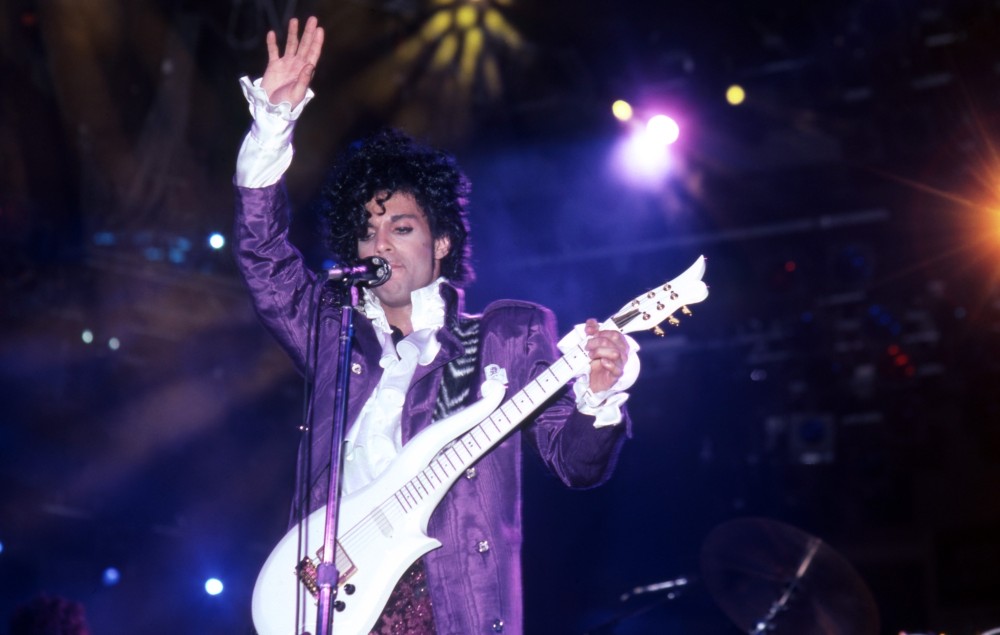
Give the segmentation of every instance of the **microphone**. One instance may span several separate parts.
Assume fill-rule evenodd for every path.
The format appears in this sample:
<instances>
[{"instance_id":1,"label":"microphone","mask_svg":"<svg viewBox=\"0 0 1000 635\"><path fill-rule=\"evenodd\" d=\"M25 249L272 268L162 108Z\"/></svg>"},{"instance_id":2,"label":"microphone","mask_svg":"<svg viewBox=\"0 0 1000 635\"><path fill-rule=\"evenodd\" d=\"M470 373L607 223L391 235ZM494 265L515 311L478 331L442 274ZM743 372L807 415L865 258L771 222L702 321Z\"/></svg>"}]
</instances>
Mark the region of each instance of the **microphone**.
<instances>
[{"instance_id":1,"label":"microphone","mask_svg":"<svg viewBox=\"0 0 1000 635\"><path fill-rule=\"evenodd\" d=\"M389 280L391 276L391 267L386 259L376 256L372 256L361 260L357 265L331 268L327 271L328 281L344 281L352 284L357 283L362 286L373 287L379 286Z\"/></svg>"}]
</instances>

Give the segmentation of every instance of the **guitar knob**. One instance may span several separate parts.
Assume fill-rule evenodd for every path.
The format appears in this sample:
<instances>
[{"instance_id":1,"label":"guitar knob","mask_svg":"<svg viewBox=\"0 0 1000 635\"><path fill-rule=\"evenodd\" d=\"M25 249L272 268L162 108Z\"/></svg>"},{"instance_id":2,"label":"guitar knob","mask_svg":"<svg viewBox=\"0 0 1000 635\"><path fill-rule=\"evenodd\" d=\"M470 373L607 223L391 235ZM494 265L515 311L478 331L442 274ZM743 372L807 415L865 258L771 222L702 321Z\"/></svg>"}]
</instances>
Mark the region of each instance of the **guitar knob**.
<instances>
[{"instance_id":1,"label":"guitar knob","mask_svg":"<svg viewBox=\"0 0 1000 635\"><path fill-rule=\"evenodd\" d=\"M334 609L339 612L341 612L346 608L346 604L342 601L338 600L339 601L334 602Z\"/></svg>"},{"instance_id":2,"label":"guitar knob","mask_svg":"<svg viewBox=\"0 0 1000 635\"><path fill-rule=\"evenodd\" d=\"M344 588L344 592L348 595L352 595L355 591L356 589L354 585L352 584L346 584Z\"/></svg>"}]
</instances>

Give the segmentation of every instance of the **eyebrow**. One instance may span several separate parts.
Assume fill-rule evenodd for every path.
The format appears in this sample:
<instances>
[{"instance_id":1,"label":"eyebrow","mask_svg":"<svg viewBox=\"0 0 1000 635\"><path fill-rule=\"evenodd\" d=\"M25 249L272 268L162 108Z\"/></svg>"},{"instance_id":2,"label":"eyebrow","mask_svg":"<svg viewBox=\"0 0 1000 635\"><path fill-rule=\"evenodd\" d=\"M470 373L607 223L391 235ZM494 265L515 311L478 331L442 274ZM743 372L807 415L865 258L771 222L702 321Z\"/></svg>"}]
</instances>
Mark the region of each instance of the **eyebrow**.
<instances>
[{"instance_id":1,"label":"eyebrow","mask_svg":"<svg viewBox=\"0 0 1000 635\"><path fill-rule=\"evenodd\" d=\"M414 213L407 212L407 213L394 214L388 218L389 222L397 222L401 220L408 219L418 219L421 217ZM369 217L368 226L372 224L370 215Z\"/></svg>"}]
</instances>

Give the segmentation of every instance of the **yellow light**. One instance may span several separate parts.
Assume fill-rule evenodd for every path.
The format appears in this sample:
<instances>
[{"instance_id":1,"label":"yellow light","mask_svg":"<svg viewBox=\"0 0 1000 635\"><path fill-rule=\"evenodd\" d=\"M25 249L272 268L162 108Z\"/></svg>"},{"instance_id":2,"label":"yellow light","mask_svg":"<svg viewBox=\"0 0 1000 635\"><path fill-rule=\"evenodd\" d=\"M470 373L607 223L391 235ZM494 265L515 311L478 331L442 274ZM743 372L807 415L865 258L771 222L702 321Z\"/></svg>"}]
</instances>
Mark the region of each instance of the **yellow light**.
<instances>
[{"instance_id":1,"label":"yellow light","mask_svg":"<svg viewBox=\"0 0 1000 635\"><path fill-rule=\"evenodd\" d=\"M499 96L502 90L502 86L499 69L494 57L485 57L482 61L482 73L483 81L489 95L494 98Z\"/></svg>"},{"instance_id":2,"label":"yellow light","mask_svg":"<svg viewBox=\"0 0 1000 635\"><path fill-rule=\"evenodd\" d=\"M742 104L745 100L746 95L744 90L741 86L733 84L726 90L726 99L729 104L734 106Z\"/></svg>"},{"instance_id":3,"label":"yellow light","mask_svg":"<svg viewBox=\"0 0 1000 635\"><path fill-rule=\"evenodd\" d=\"M439 70L453 62L458 51L459 41L457 36L453 33L448 33L440 42L432 61L432 67Z\"/></svg>"},{"instance_id":4,"label":"yellow light","mask_svg":"<svg viewBox=\"0 0 1000 635\"><path fill-rule=\"evenodd\" d=\"M490 7L484 14L483 21L487 31L492 35L501 39L512 48L519 48L521 44L521 38L515 27L512 26L503 16L500 12Z\"/></svg>"},{"instance_id":5,"label":"yellow light","mask_svg":"<svg viewBox=\"0 0 1000 635\"><path fill-rule=\"evenodd\" d=\"M474 79L476 74L477 62L483 49L484 37L483 31L478 28L474 28L467 31L465 35L460 64L460 78L463 84L470 85Z\"/></svg>"},{"instance_id":6,"label":"yellow light","mask_svg":"<svg viewBox=\"0 0 1000 635\"><path fill-rule=\"evenodd\" d=\"M463 30L467 30L476 24L479 15L479 11L476 7L469 5L464 5L457 10L456 15L456 21L459 28Z\"/></svg>"},{"instance_id":7,"label":"yellow light","mask_svg":"<svg viewBox=\"0 0 1000 635\"><path fill-rule=\"evenodd\" d=\"M435 13L425 24L421 30L421 36L425 42L431 42L436 40L452 27L452 12L447 10L442 10Z\"/></svg>"},{"instance_id":8,"label":"yellow light","mask_svg":"<svg viewBox=\"0 0 1000 635\"><path fill-rule=\"evenodd\" d=\"M612 114L620 121L625 122L630 120L633 115L633 110L630 104L623 100L616 100L612 105Z\"/></svg>"}]
</instances>

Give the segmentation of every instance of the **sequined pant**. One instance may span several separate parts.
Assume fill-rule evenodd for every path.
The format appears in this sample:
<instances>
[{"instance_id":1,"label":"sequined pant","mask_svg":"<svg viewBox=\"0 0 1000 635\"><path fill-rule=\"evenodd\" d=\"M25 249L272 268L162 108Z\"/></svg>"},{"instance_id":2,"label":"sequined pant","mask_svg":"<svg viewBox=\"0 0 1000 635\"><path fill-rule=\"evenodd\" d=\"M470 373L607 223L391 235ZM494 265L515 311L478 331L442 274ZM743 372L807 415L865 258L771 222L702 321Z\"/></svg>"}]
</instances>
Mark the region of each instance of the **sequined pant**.
<instances>
[{"instance_id":1,"label":"sequined pant","mask_svg":"<svg viewBox=\"0 0 1000 635\"><path fill-rule=\"evenodd\" d=\"M419 559L405 572L393 590L381 615L369 635L437 635L433 617L432 604L427 584L426 573L422 559Z\"/></svg>"}]
</instances>

